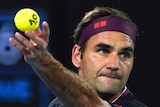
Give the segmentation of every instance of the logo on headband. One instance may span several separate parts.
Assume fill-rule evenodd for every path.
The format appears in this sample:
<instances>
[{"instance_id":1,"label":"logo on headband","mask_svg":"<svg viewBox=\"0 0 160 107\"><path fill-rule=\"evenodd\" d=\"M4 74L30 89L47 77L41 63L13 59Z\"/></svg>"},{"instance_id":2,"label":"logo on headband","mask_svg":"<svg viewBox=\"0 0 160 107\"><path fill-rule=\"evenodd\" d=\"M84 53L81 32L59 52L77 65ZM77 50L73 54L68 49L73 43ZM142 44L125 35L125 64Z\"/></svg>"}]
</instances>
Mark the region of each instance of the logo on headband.
<instances>
[{"instance_id":1,"label":"logo on headband","mask_svg":"<svg viewBox=\"0 0 160 107\"><path fill-rule=\"evenodd\" d=\"M100 33L98 32L109 31L116 31L124 33L128 35L133 41L134 42L135 42L136 34L136 32L134 26L127 20L121 17L117 16L103 16L105 17L101 17L94 20L89 23L86 27L82 29L82 31L80 35L80 38L78 42L78 45L80 45L86 40L95 34Z\"/></svg>"},{"instance_id":2,"label":"logo on headband","mask_svg":"<svg viewBox=\"0 0 160 107\"><path fill-rule=\"evenodd\" d=\"M101 27L105 27L107 25L107 21L102 21L94 23L94 29L100 28Z\"/></svg>"}]
</instances>

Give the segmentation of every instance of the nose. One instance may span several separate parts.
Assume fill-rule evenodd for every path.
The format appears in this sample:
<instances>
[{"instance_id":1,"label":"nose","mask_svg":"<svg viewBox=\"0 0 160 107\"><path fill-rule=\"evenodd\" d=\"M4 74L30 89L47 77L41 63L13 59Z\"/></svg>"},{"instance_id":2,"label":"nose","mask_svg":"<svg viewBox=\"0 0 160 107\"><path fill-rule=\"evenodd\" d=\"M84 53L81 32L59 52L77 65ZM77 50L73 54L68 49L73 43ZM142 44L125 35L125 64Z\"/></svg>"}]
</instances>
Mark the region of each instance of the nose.
<instances>
[{"instance_id":1,"label":"nose","mask_svg":"<svg viewBox=\"0 0 160 107\"><path fill-rule=\"evenodd\" d=\"M119 58L117 54L115 53L111 54L106 58L106 65L107 69L112 69L110 70L115 71L119 70Z\"/></svg>"}]
</instances>

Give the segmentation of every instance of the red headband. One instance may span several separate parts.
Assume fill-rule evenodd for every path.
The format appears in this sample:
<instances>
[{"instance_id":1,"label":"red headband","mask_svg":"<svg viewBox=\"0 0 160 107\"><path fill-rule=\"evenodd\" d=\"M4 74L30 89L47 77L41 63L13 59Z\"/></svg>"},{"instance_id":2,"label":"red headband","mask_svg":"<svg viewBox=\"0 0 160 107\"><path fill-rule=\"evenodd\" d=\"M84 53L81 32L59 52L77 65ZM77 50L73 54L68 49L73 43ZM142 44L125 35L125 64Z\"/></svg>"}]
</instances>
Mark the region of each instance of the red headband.
<instances>
[{"instance_id":1,"label":"red headband","mask_svg":"<svg viewBox=\"0 0 160 107\"><path fill-rule=\"evenodd\" d=\"M124 33L128 35L133 41L134 42L135 42L136 34L134 26L129 22L126 20L118 16L103 16L105 17L101 17L94 20L83 29L80 35L80 36L79 40L78 45L80 45L86 40L95 34L100 33L98 32L109 31L116 31Z\"/></svg>"}]
</instances>

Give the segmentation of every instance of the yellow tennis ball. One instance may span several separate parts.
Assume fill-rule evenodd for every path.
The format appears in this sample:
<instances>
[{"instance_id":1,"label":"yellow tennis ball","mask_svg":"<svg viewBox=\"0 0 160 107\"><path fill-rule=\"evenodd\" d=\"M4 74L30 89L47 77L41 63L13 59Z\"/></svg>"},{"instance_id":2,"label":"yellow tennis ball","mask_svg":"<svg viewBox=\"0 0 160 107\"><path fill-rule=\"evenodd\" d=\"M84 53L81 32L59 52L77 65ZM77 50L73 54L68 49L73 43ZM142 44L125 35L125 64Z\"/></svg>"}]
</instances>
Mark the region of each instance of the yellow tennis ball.
<instances>
[{"instance_id":1,"label":"yellow tennis ball","mask_svg":"<svg viewBox=\"0 0 160 107\"><path fill-rule=\"evenodd\" d=\"M24 8L20 10L19 10L16 14L14 18L14 22L17 29L23 32L25 32L27 30L34 30L39 27L40 19L40 18L37 12L34 10L30 8Z\"/></svg>"}]
</instances>

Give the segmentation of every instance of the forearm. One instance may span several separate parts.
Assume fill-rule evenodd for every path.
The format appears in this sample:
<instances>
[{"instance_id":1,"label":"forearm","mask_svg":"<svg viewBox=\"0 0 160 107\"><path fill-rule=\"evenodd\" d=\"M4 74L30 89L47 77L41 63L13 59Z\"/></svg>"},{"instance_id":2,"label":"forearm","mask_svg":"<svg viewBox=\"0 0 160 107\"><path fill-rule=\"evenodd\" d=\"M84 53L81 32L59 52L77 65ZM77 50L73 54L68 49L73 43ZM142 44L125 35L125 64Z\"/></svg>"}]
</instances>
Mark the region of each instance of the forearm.
<instances>
[{"instance_id":1,"label":"forearm","mask_svg":"<svg viewBox=\"0 0 160 107\"><path fill-rule=\"evenodd\" d=\"M53 58L51 54L47 52L44 52L44 57L42 62L37 65L32 66L32 67L36 72L40 78L44 81L54 94L56 96L64 103L66 107L98 107L98 105L102 105L100 100L97 95L95 91L85 80L81 79L78 75L64 67L60 62Z\"/></svg>"}]
</instances>

